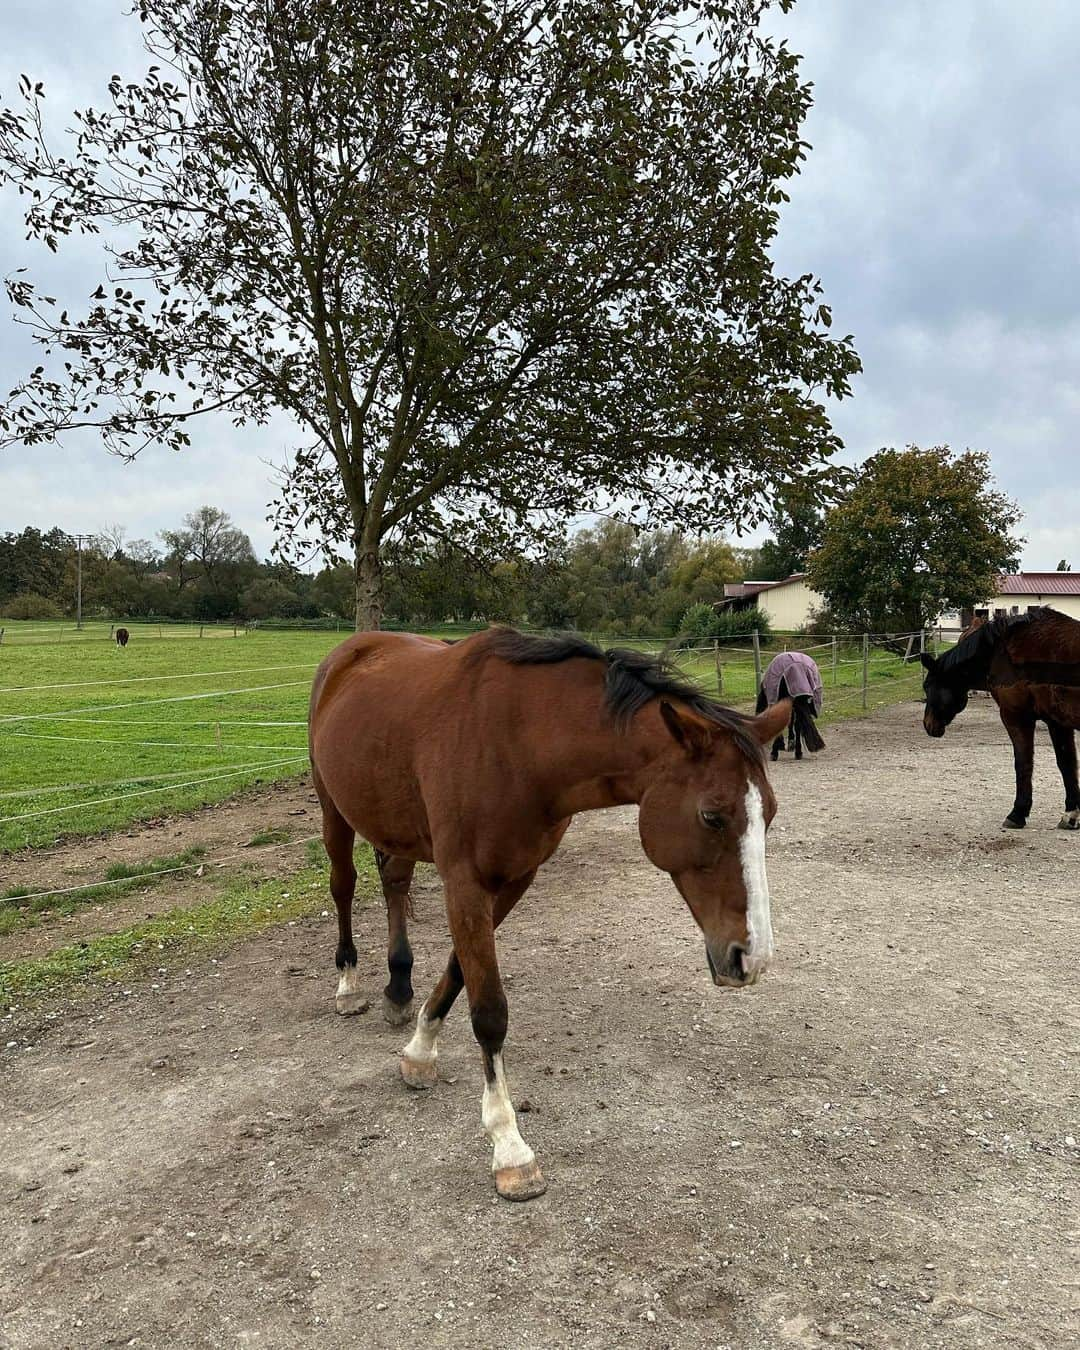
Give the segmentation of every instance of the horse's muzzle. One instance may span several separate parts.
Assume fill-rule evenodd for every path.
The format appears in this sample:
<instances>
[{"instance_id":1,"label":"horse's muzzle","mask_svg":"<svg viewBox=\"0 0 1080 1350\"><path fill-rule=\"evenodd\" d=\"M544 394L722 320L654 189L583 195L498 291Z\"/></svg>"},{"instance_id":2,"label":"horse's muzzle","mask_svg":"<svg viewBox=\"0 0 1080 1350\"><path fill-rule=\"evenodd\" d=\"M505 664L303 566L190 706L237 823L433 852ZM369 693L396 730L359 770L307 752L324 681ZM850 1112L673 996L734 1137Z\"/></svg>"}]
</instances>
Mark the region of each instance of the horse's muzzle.
<instances>
[{"instance_id":1,"label":"horse's muzzle","mask_svg":"<svg viewBox=\"0 0 1080 1350\"><path fill-rule=\"evenodd\" d=\"M767 966L767 961L759 958L752 957L745 947L738 943L728 943L724 948L716 952L706 943L707 960L714 984L720 987L742 987L756 983Z\"/></svg>"},{"instance_id":2,"label":"horse's muzzle","mask_svg":"<svg viewBox=\"0 0 1080 1350\"><path fill-rule=\"evenodd\" d=\"M945 734L946 728L944 723L939 722L927 715L923 719L924 728L928 735L934 738L942 738Z\"/></svg>"}]
</instances>

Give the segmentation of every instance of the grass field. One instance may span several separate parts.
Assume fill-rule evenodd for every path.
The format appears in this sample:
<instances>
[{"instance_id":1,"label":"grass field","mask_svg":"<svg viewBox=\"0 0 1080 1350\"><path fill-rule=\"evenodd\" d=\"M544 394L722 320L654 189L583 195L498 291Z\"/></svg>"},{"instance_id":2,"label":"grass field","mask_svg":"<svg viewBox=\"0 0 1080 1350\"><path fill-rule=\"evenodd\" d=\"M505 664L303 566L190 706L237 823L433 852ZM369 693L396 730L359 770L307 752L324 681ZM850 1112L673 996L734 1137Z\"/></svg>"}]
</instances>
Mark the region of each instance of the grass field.
<instances>
[{"instance_id":1,"label":"grass field","mask_svg":"<svg viewBox=\"0 0 1080 1350\"><path fill-rule=\"evenodd\" d=\"M333 633L252 633L242 638L152 640L137 632L123 652L108 642L82 641L57 645L3 645L0 649L0 849L47 843L62 835L117 828L130 821L215 801L250 785L302 772L306 763L305 726L307 696L315 665L339 638Z\"/></svg>"},{"instance_id":2,"label":"grass field","mask_svg":"<svg viewBox=\"0 0 1080 1350\"><path fill-rule=\"evenodd\" d=\"M250 631L219 629L200 639L196 628L134 628L131 644L121 652L108 639L109 625L88 625L82 634L51 641L42 638L60 625L9 624L0 651L0 851L47 844L63 836L117 829L133 821L189 809L223 799L244 788L302 773L306 766L305 718L311 678L317 663L344 635L333 632ZM862 712L860 651L853 645L841 647L834 686L831 648L815 650L826 682L826 720ZM877 650L871 658L869 706L917 695L922 671ZM752 705L756 682L750 648L724 648L719 652L723 670L722 700L743 708ZM716 656L711 650L680 652L675 659L713 694L717 691ZM765 662L782 640L763 653Z\"/></svg>"}]
</instances>

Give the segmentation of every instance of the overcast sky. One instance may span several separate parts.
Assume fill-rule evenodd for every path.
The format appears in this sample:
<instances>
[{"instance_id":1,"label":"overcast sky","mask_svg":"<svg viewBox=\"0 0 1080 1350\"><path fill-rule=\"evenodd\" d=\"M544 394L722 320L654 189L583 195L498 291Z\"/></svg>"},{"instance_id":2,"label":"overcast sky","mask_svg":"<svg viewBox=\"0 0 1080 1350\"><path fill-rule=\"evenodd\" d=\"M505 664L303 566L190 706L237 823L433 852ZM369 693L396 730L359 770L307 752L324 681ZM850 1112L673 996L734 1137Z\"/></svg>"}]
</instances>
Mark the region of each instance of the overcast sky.
<instances>
[{"instance_id":1,"label":"overcast sky","mask_svg":"<svg viewBox=\"0 0 1080 1350\"><path fill-rule=\"evenodd\" d=\"M833 411L851 463L885 445L946 443L989 451L1000 484L1025 510L1025 567L1051 569L1063 555L1080 571L1080 461L1075 436L1080 403L1080 178L1075 147L1080 139L1080 7L1072 0L892 0L800 0L793 13L770 21L804 57L803 75L815 85L815 104L804 133L813 148L787 208L775 255L782 270L820 275L838 332L852 332L865 367L852 398ZM133 466L112 459L91 442L0 451L0 531L37 523L90 532L114 520L128 525L129 537L152 537L204 502L226 508L265 554L273 538L264 516L272 491L266 460L280 461L291 443L287 424L240 434L225 422L193 428L194 447L180 455L148 450ZM108 75L138 71L146 65L126 0L4 0L0 9L0 98L13 103L20 70L45 82L50 111L103 102ZM75 302L89 294L101 276L100 256L91 245L73 242L56 261L23 240L16 196L4 196L0 213L0 272L25 264ZM0 313L0 392L6 392L32 362L26 338Z\"/></svg>"}]
</instances>

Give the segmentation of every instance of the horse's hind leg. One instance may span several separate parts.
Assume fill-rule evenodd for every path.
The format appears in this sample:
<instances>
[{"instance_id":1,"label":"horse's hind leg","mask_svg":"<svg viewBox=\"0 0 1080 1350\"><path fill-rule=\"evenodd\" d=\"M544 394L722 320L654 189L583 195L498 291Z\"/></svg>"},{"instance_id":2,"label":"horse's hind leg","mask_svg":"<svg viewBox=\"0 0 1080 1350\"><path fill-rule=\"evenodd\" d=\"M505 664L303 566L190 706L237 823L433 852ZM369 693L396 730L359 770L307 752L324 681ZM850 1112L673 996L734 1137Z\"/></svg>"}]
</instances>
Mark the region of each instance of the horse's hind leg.
<instances>
[{"instance_id":1,"label":"horse's hind leg","mask_svg":"<svg viewBox=\"0 0 1080 1350\"><path fill-rule=\"evenodd\" d=\"M409 892L415 865L412 861L375 851L388 917L388 957L389 981L385 989L383 1006L385 1019L391 1026L401 1026L411 1019L413 994L411 979L413 957L407 934L407 919L410 908Z\"/></svg>"},{"instance_id":2,"label":"horse's hind leg","mask_svg":"<svg viewBox=\"0 0 1080 1350\"><path fill-rule=\"evenodd\" d=\"M1059 823L1059 829L1080 830L1080 782L1075 734L1071 728L1049 719L1047 725L1065 788L1065 812Z\"/></svg>"},{"instance_id":3,"label":"horse's hind leg","mask_svg":"<svg viewBox=\"0 0 1080 1350\"><path fill-rule=\"evenodd\" d=\"M361 994L357 964L357 954L352 933L352 904L355 890L356 874L353 858L354 832L316 781L323 812L323 839L330 863L330 888L338 917L338 944L335 957L339 980L335 1001L337 1013L345 1015L366 1011L366 1003Z\"/></svg>"}]
</instances>

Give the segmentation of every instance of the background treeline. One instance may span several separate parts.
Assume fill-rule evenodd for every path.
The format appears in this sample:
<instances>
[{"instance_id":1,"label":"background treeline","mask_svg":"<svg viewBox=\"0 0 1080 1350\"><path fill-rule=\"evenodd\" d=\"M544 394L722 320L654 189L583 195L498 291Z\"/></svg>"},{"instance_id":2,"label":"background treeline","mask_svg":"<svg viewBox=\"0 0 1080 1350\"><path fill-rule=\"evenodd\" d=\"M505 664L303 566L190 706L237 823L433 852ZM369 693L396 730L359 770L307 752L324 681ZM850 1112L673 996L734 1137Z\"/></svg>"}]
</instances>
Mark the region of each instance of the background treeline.
<instances>
[{"instance_id":1,"label":"background treeline","mask_svg":"<svg viewBox=\"0 0 1080 1350\"><path fill-rule=\"evenodd\" d=\"M667 636L681 631L687 611L722 599L724 583L742 579L760 561L757 551L736 548L721 538L693 538L674 531L640 532L625 524L603 521L594 527L552 542L543 557L520 554L482 560L448 544L392 551L387 568L387 620L397 626L496 621L622 634ZM352 568L344 564L306 573L275 562L259 562L248 537L221 510L205 506L155 541L128 540L122 527L110 527L82 545L83 617L267 621L327 620L351 625L356 601ZM0 616L11 618L63 618L75 614L77 556L74 541L59 529L28 529L0 536Z\"/></svg>"}]
</instances>

